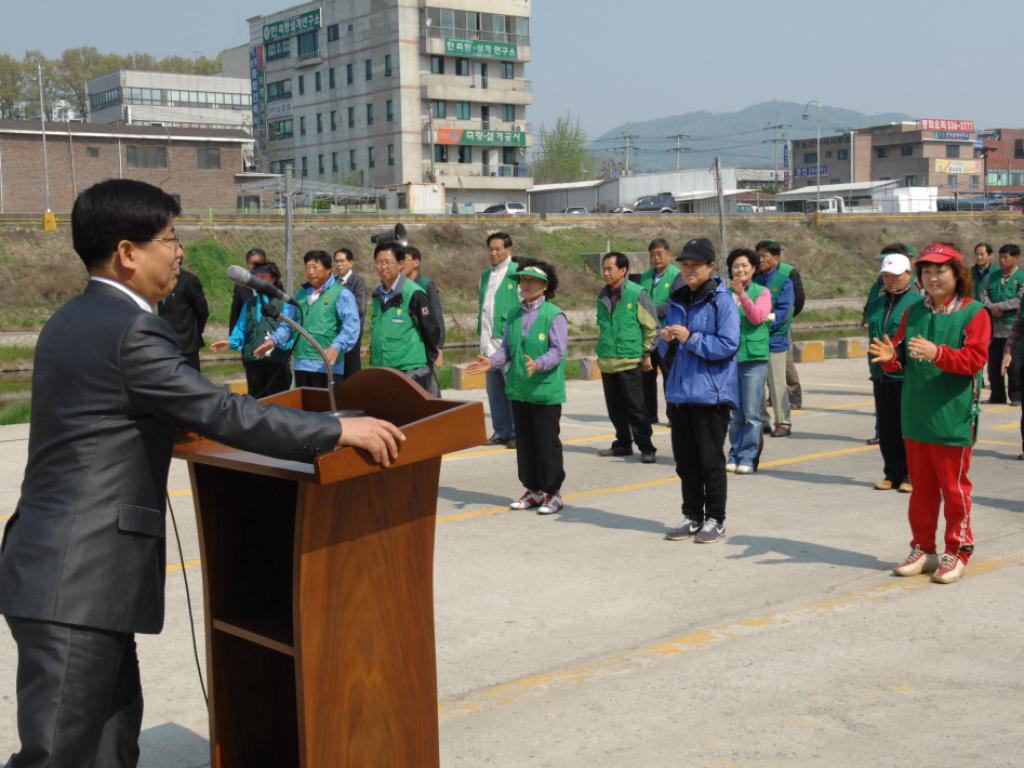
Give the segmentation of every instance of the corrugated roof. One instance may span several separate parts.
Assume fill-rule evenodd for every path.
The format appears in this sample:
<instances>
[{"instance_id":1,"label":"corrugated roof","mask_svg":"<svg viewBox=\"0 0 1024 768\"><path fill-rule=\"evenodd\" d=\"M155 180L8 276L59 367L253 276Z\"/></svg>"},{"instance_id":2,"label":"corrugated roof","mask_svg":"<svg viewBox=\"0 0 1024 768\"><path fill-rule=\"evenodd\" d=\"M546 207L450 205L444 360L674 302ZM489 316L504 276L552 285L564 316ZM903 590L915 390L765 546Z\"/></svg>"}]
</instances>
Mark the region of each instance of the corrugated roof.
<instances>
[{"instance_id":1,"label":"corrugated roof","mask_svg":"<svg viewBox=\"0 0 1024 768\"><path fill-rule=\"evenodd\" d=\"M535 193L559 190L580 189L596 187L604 183L607 180L590 180L585 181L566 183L560 183L536 185L526 190L529 193Z\"/></svg>"},{"instance_id":2,"label":"corrugated roof","mask_svg":"<svg viewBox=\"0 0 1024 768\"><path fill-rule=\"evenodd\" d=\"M849 192L868 191L889 186L899 186L899 180L884 180L839 184L820 184L820 191L823 196ZM778 198L799 199L808 195L812 198L816 196L819 186L812 184L776 194Z\"/></svg>"}]
</instances>

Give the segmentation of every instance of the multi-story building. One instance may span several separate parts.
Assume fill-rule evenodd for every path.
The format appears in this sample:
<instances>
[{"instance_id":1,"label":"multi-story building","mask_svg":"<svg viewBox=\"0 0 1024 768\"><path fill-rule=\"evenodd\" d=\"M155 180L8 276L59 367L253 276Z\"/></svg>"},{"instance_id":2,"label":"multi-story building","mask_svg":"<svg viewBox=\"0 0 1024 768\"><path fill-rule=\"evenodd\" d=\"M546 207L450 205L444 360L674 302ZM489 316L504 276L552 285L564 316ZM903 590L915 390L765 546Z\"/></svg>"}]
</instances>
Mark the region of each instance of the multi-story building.
<instances>
[{"instance_id":1,"label":"multi-story building","mask_svg":"<svg viewBox=\"0 0 1024 768\"><path fill-rule=\"evenodd\" d=\"M262 169L277 173L291 165L297 177L329 183L381 188L426 183L444 183L448 200L479 209L497 201L526 201L526 189L533 185L525 154L531 143L525 114L533 96L523 68L530 59L530 0L322 0L250 19L252 100L257 151Z\"/></svg>"},{"instance_id":2,"label":"multi-story building","mask_svg":"<svg viewBox=\"0 0 1024 768\"><path fill-rule=\"evenodd\" d=\"M823 135L821 139L820 184L843 184L870 179L871 165L871 135L865 132L845 131L840 133ZM796 188L818 184L817 138L793 140L791 153L793 169L790 175L792 188Z\"/></svg>"},{"instance_id":3,"label":"multi-story building","mask_svg":"<svg viewBox=\"0 0 1024 768\"><path fill-rule=\"evenodd\" d=\"M982 151L984 169L988 193L1019 194L1024 192L1024 129L993 129L979 134L983 140Z\"/></svg>"},{"instance_id":4,"label":"multi-story building","mask_svg":"<svg viewBox=\"0 0 1024 768\"><path fill-rule=\"evenodd\" d=\"M251 133L251 89L248 77L206 76L120 70L87 81L86 87L89 103L88 122L175 127L238 129Z\"/></svg>"}]
</instances>

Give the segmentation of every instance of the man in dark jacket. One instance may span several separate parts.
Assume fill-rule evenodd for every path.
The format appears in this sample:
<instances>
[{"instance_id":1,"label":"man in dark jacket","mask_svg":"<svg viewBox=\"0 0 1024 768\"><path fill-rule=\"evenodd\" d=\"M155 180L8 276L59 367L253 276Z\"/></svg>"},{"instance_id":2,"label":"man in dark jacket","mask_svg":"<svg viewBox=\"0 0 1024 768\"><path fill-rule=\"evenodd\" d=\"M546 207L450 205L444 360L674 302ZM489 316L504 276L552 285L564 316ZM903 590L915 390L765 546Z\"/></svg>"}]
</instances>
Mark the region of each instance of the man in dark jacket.
<instances>
[{"instance_id":1,"label":"man in dark jacket","mask_svg":"<svg viewBox=\"0 0 1024 768\"><path fill-rule=\"evenodd\" d=\"M347 379L361 370L361 340L364 329L368 296L368 291L365 281L354 271L354 252L348 248L340 248L333 253L334 270L337 281L351 292L355 297L359 318L359 335L354 346L348 352L344 353L344 364L342 380Z\"/></svg>"},{"instance_id":2,"label":"man in dark jacket","mask_svg":"<svg viewBox=\"0 0 1024 768\"><path fill-rule=\"evenodd\" d=\"M158 313L173 329L178 339L180 349L187 362L196 370L200 370L199 350L206 345L202 335L209 317L209 309L200 279L192 273L180 268L177 282L171 294L158 302Z\"/></svg>"},{"instance_id":3,"label":"man in dark jacket","mask_svg":"<svg viewBox=\"0 0 1024 768\"><path fill-rule=\"evenodd\" d=\"M7 765L22 768L85 766L121 768L137 765L143 704L134 632L159 633L164 619L165 538L165 494L175 429L185 428L242 449L305 463L341 444L367 449L375 461L388 464L403 436L393 425L374 419L346 419L265 405L215 386L185 363L171 327L152 313L152 306L174 290L183 254L173 223L180 210L173 198L154 186L127 179L101 182L79 195L71 215L74 246L91 276L84 291L55 312L40 333L36 348L32 390L33 412L21 498L0 542L0 607L17 645L17 727L21 747Z\"/></svg>"}]
</instances>

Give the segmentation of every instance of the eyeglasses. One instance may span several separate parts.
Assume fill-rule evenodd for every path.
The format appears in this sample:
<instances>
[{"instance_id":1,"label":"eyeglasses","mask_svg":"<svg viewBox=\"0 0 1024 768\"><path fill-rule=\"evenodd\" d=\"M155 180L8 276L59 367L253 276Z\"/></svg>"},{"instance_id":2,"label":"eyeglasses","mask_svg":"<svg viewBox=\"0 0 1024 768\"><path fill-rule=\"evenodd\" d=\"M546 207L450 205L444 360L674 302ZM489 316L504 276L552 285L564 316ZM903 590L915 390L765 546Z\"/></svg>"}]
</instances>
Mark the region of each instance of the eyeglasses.
<instances>
[{"instance_id":1,"label":"eyeglasses","mask_svg":"<svg viewBox=\"0 0 1024 768\"><path fill-rule=\"evenodd\" d=\"M170 245L173 249L177 250L177 248L183 248L181 238L175 235L174 237L166 238L152 238L147 241L152 242L160 242L166 245Z\"/></svg>"},{"instance_id":2,"label":"eyeglasses","mask_svg":"<svg viewBox=\"0 0 1024 768\"><path fill-rule=\"evenodd\" d=\"M399 262L392 260L378 260L374 262L377 269L383 268L397 266Z\"/></svg>"}]
</instances>

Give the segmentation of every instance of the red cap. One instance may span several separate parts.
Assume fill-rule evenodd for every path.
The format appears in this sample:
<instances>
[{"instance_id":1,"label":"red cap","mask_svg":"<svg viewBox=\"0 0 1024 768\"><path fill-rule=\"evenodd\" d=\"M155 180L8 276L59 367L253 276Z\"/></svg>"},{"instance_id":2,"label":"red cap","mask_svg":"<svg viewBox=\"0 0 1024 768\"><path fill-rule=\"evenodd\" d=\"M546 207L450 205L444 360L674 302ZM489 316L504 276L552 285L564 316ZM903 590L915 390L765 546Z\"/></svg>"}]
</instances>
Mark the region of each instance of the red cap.
<instances>
[{"instance_id":1,"label":"red cap","mask_svg":"<svg viewBox=\"0 0 1024 768\"><path fill-rule=\"evenodd\" d=\"M924 248L916 261L919 263L929 263L942 264L954 260L963 262L962 254L954 248L941 243L931 243Z\"/></svg>"}]
</instances>

